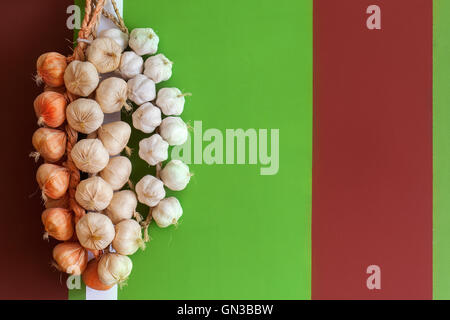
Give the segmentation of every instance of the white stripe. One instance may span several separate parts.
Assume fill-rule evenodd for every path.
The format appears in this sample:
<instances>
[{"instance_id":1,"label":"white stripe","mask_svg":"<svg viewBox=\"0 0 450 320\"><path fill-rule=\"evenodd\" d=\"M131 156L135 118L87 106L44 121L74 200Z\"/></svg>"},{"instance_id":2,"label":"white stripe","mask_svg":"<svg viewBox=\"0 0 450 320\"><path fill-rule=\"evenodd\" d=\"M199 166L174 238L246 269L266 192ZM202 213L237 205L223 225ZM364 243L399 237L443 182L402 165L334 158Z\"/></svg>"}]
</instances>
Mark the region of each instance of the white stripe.
<instances>
[{"instance_id":1,"label":"white stripe","mask_svg":"<svg viewBox=\"0 0 450 320\"><path fill-rule=\"evenodd\" d=\"M116 285L110 289L106 291L98 291L86 286L86 300L117 300L118 290L118 286ZM99 25L97 29L97 33L99 33L103 30L111 28L117 28L112 22L103 16L101 16ZM117 112L112 114L105 114L104 123L107 123L115 121L121 120L121 112ZM111 1L107 0L105 7L105 10L115 14ZM123 0L115 0L120 13L123 18ZM112 76L111 74L109 75L102 75L102 79ZM89 253L89 258L92 259L93 257L91 253Z\"/></svg>"}]
</instances>

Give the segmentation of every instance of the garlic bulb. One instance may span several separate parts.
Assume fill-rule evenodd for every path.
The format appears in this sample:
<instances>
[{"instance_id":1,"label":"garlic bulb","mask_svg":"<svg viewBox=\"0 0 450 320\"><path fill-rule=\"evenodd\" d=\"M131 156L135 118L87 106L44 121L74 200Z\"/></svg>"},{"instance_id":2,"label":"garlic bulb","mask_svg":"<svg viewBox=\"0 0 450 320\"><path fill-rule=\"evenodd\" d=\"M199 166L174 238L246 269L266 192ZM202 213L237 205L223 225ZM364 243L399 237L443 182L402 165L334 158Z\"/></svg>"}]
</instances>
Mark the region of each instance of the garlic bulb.
<instances>
[{"instance_id":1,"label":"garlic bulb","mask_svg":"<svg viewBox=\"0 0 450 320\"><path fill-rule=\"evenodd\" d=\"M109 38L113 40L121 47L122 51L124 51L128 46L128 42L129 38L127 34L116 28L112 28L104 30L99 34L98 38Z\"/></svg>"},{"instance_id":2,"label":"garlic bulb","mask_svg":"<svg viewBox=\"0 0 450 320\"><path fill-rule=\"evenodd\" d=\"M182 216L183 212L182 208L178 200L174 197L170 197L160 201L158 205L152 210L152 216L156 223L159 227L164 228L177 223L180 217Z\"/></svg>"},{"instance_id":3,"label":"garlic bulb","mask_svg":"<svg viewBox=\"0 0 450 320\"><path fill-rule=\"evenodd\" d=\"M126 256L116 253L109 253L102 255L98 265L98 275L100 280L103 284L111 286L117 284L123 284L128 278L132 270L132 262L130 258Z\"/></svg>"},{"instance_id":4,"label":"garlic bulb","mask_svg":"<svg viewBox=\"0 0 450 320\"><path fill-rule=\"evenodd\" d=\"M172 75L172 67L173 63L162 54L158 54L148 58L145 63L145 69L144 73L148 78L152 80L156 83L159 83L163 81L169 80Z\"/></svg>"},{"instance_id":5,"label":"garlic bulb","mask_svg":"<svg viewBox=\"0 0 450 320\"><path fill-rule=\"evenodd\" d=\"M72 158L77 168L81 171L94 174L99 172L104 169L107 165L109 161L109 153L105 148L100 140L96 139L83 139L76 143L71 152Z\"/></svg>"},{"instance_id":6,"label":"garlic bulb","mask_svg":"<svg viewBox=\"0 0 450 320\"><path fill-rule=\"evenodd\" d=\"M147 205L150 207L154 207L165 197L166 193L162 181L156 178L151 175L146 175L137 183L135 188L138 198L139 202Z\"/></svg>"},{"instance_id":7,"label":"garlic bulb","mask_svg":"<svg viewBox=\"0 0 450 320\"><path fill-rule=\"evenodd\" d=\"M159 163L168 159L168 152L169 144L165 141L162 138L159 134L153 134L151 137L141 140L139 144L139 154L140 158L146 161L149 165L154 166Z\"/></svg>"},{"instance_id":8,"label":"garlic bulb","mask_svg":"<svg viewBox=\"0 0 450 320\"><path fill-rule=\"evenodd\" d=\"M153 100L156 96L156 92L155 83L142 74L138 74L133 78L128 81L128 98L134 102L138 105L141 105L145 103Z\"/></svg>"},{"instance_id":9,"label":"garlic bulb","mask_svg":"<svg viewBox=\"0 0 450 320\"><path fill-rule=\"evenodd\" d=\"M132 51L127 51L122 54L121 61L119 69L121 74L124 79L128 80L143 72L143 64L144 66L143 58Z\"/></svg>"},{"instance_id":10,"label":"garlic bulb","mask_svg":"<svg viewBox=\"0 0 450 320\"><path fill-rule=\"evenodd\" d=\"M177 117L166 117L162 122L159 129L161 137L166 141L172 146L181 145L185 143L188 137L188 128L185 122L181 118Z\"/></svg>"},{"instance_id":11,"label":"garlic bulb","mask_svg":"<svg viewBox=\"0 0 450 320\"><path fill-rule=\"evenodd\" d=\"M158 45L159 41L159 38L154 31L150 28L136 28L131 31L129 42L129 45L137 54L141 56L149 54L153 54L157 52Z\"/></svg>"},{"instance_id":12,"label":"garlic bulb","mask_svg":"<svg viewBox=\"0 0 450 320\"><path fill-rule=\"evenodd\" d=\"M38 169L36 173L36 179L38 184L42 191L42 198L47 201L47 197L53 199L58 199L62 198L65 194L69 186L70 176L70 172L64 167L51 164L43 163Z\"/></svg>"},{"instance_id":13,"label":"garlic bulb","mask_svg":"<svg viewBox=\"0 0 450 320\"><path fill-rule=\"evenodd\" d=\"M100 213L94 212L90 212L81 218L76 225L76 234L79 241L82 246L88 249L93 250L102 250L109 246L113 240L115 235L114 227L111 221L107 216Z\"/></svg>"},{"instance_id":14,"label":"garlic bulb","mask_svg":"<svg viewBox=\"0 0 450 320\"><path fill-rule=\"evenodd\" d=\"M126 146L130 138L131 134L131 127L126 122L122 121L116 121L104 125L99 128L97 132L99 138L108 152L111 156L119 154Z\"/></svg>"},{"instance_id":15,"label":"garlic bulb","mask_svg":"<svg viewBox=\"0 0 450 320\"><path fill-rule=\"evenodd\" d=\"M76 201L85 209L91 211L101 211L105 209L110 203L112 199L113 195L113 190L109 184L100 177L96 176L93 176L85 180L82 180L78 185L76 190L75 197Z\"/></svg>"},{"instance_id":16,"label":"garlic bulb","mask_svg":"<svg viewBox=\"0 0 450 320\"><path fill-rule=\"evenodd\" d=\"M105 214L107 214L114 224L116 224L123 220L127 219L131 219L136 213L137 201L136 196L134 192L129 190L122 190L124 191L115 192L111 201L109 205L105 210Z\"/></svg>"},{"instance_id":17,"label":"garlic bulb","mask_svg":"<svg viewBox=\"0 0 450 320\"><path fill-rule=\"evenodd\" d=\"M80 96L85 97L89 96L97 87L99 82L99 78L98 73L95 67L92 63L75 60L69 64L65 71L64 76L64 80L67 90L73 94Z\"/></svg>"},{"instance_id":18,"label":"garlic bulb","mask_svg":"<svg viewBox=\"0 0 450 320\"><path fill-rule=\"evenodd\" d=\"M156 105L160 108L164 115L181 115L184 109L185 101L185 96L190 94L184 94L177 88L163 88L158 91L158 95L156 101Z\"/></svg>"},{"instance_id":19,"label":"garlic bulb","mask_svg":"<svg viewBox=\"0 0 450 320\"><path fill-rule=\"evenodd\" d=\"M57 244L53 250L53 258L55 261L59 270L66 273L74 275L81 275L85 269L87 265L88 261L88 252L77 242L65 242L63 243Z\"/></svg>"},{"instance_id":20,"label":"garlic bulb","mask_svg":"<svg viewBox=\"0 0 450 320\"><path fill-rule=\"evenodd\" d=\"M168 188L174 191L180 191L185 189L190 180L191 176L189 171L189 167L180 160L171 160L164 168L160 173L161 179Z\"/></svg>"},{"instance_id":21,"label":"garlic bulb","mask_svg":"<svg viewBox=\"0 0 450 320\"><path fill-rule=\"evenodd\" d=\"M114 157L110 159L108 165L101 171L99 175L111 186L114 191L120 190L129 180L132 168L131 161L127 157L119 156L118 157Z\"/></svg>"},{"instance_id":22,"label":"garlic bulb","mask_svg":"<svg viewBox=\"0 0 450 320\"><path fill-rule=\"evenodd\" d=\"M54 129L44 128L40 128L35 131L32 137L32 142L33 146L36 150L36 152L31 153L30 157L31 156L38 160L41 155L46 161L51 162L56 162L62 158L66 151L66 135L63 131Z\"/></svg>"},{"instance_id":23,"label":"garlic bulb","mask_svg":"<svg viewBox=\"0 0 450 320\"><path fill-rule=\"evenodd\" d=\"M115 70L119 67L121 57L122 49L115 41L109 38L97 38L90 44L86 52L87 60L93 64L96 68L99 73L106 73L111 72Z\"/></svg>"},{"instance_id":24,"label":"garlic bulb","mask_svg":"<svg viewBox=\"0 0 450 320\"><path fill-rule=\"evenodd\" d=\"M121 110L123 106L129 111L133 109L126 103L128 91L127 84L124 80L116 77L112 77L102 81L96 91L96 100L104 113L112 113L117 112Z\"/></svg>"},{"instance_id":25,"label":"garlic bulb","mask_svg":"<svg viewBox=\"0 0 450 320\"><path fill-rule=\"evenodd\" d=\"M159 108L154 106L152 103L148 102L139 107L132 115L133 126L137 129L145 133L152 133L161 123L161 112Z\"/></svg>"},{"instance_id":26,"label":"garlic bulb","mask_svg":"<svg viewBox=\"0 0 450 320\"><path fill-rule=\"evenodd\" d=\"M66 115L69 125L77 131L82 133L89 134L93 132L98 129L103 122L104 118L104 115L100 106L95 100L89 99L81 98L74 101L67 106Z\"/></svg>"},{"instance_id":27,"label":"garlic bulb","mask_svg":"<svg viewBox=\"0 0 450 320\"><path fill-rule=\"evenodd\" d=\"M114 250L118 253L124 255L131 255L135 253L139 248L145 249L145 244L142 238L142 233L140 224L134 220L130 219L122 221L115 226L115 237L112 243Z\"/></svg>"}]
</instances>

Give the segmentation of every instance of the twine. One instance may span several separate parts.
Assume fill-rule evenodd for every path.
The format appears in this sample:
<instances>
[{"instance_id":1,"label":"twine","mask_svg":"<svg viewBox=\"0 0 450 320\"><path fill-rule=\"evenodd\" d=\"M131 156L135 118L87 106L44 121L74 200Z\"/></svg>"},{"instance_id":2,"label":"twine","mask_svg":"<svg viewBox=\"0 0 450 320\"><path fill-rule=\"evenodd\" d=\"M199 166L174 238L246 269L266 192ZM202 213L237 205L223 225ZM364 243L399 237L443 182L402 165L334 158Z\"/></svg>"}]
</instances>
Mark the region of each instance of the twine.
<instances>
[{"instance_id":1,"label":"twine","mask_svg":"<svg viewBox=\"0 0 450 320\"><path fill-rule=\"evenodd\" d=\"M90 0L86 0L85 13L81 29L77 37L82 41L78 41L77 45L72 55L66 59L69 63L75 60L85 61L85 50L88 44L86 41L89 40L96 28L99 15L102 11L106 0L100 0L93 2ZM77 202L75 198L76 189L80 181L80 172L74 163L71 154L72 148L78 141L78 132L69 125L67 124L65 128L67 136L66 152L67 158L64 166L70 171L69 194L69 199L70 207L74 213L75 223L76 223L87 213ZM79 97L67 91L66 96L71 103Z\"/></svg>"}]
</instances>

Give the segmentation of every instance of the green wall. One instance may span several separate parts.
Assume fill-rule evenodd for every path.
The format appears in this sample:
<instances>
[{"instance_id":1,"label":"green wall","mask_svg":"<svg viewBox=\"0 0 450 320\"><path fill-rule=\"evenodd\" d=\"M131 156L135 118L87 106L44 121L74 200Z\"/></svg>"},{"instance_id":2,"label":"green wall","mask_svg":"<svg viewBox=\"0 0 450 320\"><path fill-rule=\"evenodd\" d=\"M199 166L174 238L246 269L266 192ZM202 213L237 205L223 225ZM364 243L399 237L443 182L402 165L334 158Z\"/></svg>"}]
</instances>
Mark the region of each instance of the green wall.
<instances>
[{"instance_id":1,"label":"green wall","mask_svg":"<svg viewBox=\"0 0 450 320\"><path fill-rule=\"evenodd\" d=\"M434 93L433 97L434 129L433 153L434 161L434 234L433 285L434 299L450 299L450 252L449 248L450 240L450 139L450 127L449 129L450 118L450 22L448 14L450 11L450 2L446 0L434 0L434 54L433 87Z\"/></svg>"}]
</instances>

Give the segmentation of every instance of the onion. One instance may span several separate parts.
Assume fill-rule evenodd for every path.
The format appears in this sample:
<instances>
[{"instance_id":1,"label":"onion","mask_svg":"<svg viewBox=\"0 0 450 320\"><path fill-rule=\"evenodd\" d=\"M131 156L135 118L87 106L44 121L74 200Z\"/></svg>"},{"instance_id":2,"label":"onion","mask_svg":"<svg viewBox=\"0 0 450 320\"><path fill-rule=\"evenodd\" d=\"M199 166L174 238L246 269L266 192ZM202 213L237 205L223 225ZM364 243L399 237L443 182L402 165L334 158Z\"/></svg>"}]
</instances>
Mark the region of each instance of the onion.
<instances>
[{"instance_id":1,"label":"onion","mask_svg":"<svg viewBox=\"0 0 450 320\"><path fill-rule=\"evenodd\" d=\"M41 55L38 59L36 64L37 70L37 75L36 79L38 83L42 81L46 84L51 87L61 87L64 83L64 73L67 66L66 57L58 53L54 52L50 52Z\"/></svg>"},{"instance_id":2,"label":"onion","mask_svg":"<svg viewBox=\"0 0 450 320\"><path fill-rule=\"evenodd\" d=\"M102 283L99 278L98 275L98 264L99 260L93 259L87 264L87 266L82 275L83 282L89 287L95 290L103 291L108 290L113 286L108 286Z\"/></svg>"},{"instance_id":3,"label":"onion","mask_svg":"<svg viewBox=\"0 0 450 320\"><path fill-rule=\"evenodd\" d=\"M69 240L73 234L72 215L70 211L66 209L60 208L53 208L51 209L46 209L42 214L41 219L46 231L43 238L48 239L48 236L50 236L56 239L56 240L65 241Z\"/></svg>"},{"instance_id":4,"label":"onion","mask_svg":"<svg viewBox=\"0 0 450 320\"><path fill-rule=\"evenodd\" d=\"M44 200L47 200L47 197L54 199L58 199L64 196L67 190L69 185L70 175L69 171L65 168L60 166L45 163L40 166L37 171L36 175L36 179L42 191L42 196Z\"/></svg>"},{"instance_id":5,"label":"onion","mask_svg":"<svg viewBox=\"0 0 450 320\"><path fill-rule=\"evenodd\" d=\"M35 148L36 152L31 153L30 156L34 157L36 161L37 161L41 155L46 161L51 162L56 162L60 160L64 155L66 151L66 142L67 138L65 132L56 129L42 128L38 128L33 135L32 140L33 147Z\"/></svg>"},{"instance_id":6,"label":"onion","mask_svg":"<svg viewBox=\"0 0 450 320\"><path fill-rule=\"evenodd\" d=\"M85 269L88 261L88 254L86 250L77 242L65 242L57 245L53 250L53 258L55 261L59 270L66 273L74 275L81 275Z\"/></svg>"},{"instance_id":7,"label":"onion","mask_svg":"<svg viewBox=\"0 0 450 320\"><path fill-rule=\"evenodd\" d=\"M38 118L38 125L45 125L54 128L61 126L65 120L65 113L67 104L67 100L62 94L55 92L47 91L40 94L34 101L34 108L36 115Z\"/></svg>"}]
</instances>

